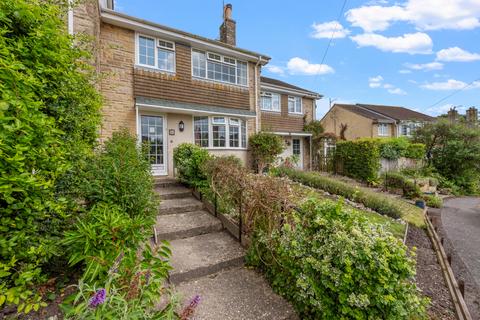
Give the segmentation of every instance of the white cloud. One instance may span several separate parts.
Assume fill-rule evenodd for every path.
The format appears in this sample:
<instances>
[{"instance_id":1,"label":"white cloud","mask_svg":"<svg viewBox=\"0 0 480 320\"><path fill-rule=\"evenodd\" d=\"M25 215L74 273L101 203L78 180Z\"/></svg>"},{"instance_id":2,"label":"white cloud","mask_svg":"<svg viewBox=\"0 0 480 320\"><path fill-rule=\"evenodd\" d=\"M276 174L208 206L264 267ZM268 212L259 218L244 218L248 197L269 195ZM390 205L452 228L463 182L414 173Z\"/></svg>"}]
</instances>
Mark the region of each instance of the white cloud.
<instances>
[{"instance_id":1,"label":"white cloud","mask_svg":"<svg viewBox=\"0 0 480 320\"><path fill-rule=\"evenodd\" d=\"M411 70L403 69L398 71L400 72L398 73L403 74L409 74L413 72Z\"/></svg>"},{"instance_id":2,"label":"white cloud","mask_svg":"<svg viewBox=\"0 0 480 320\"><path fill-rule=\"evenodd\" d=\"M420 54L428 54L432 53L432 49L433 43L431 38L427 34L418 32L411 34L404 34L403 36L395 37L387 37L378 34L368 33L352 36L351 38L359 47L373 46L383 51L399 53Z\"/></svg>"},{"instance_id":3,"label":"white cloud","mask_svg":"<svg viewBox=\"0 0 480 320\"><path fill-rule=\"evenodd\" d=\"M473 61L480 60L480 54L476 53L471 53L462 49L458 47L452 47L447 49L443 49L437 52L436 56L438 61L453 62L469 62Z\"/></svg>"},{"instance_id":4,"label":"white cloud","mask_svg":"<svg viewBox=\"0 0 480 320\"><path fill-rule=\"evenodd\" d=\"M407 63L404 65L408 68L415 70L422 70L426 71L439 70L443 69L443 63L437 62L429 62L431 63L419 64L413 64Z\"/></svg>"},{"instance_id":5,"label":"white cloud","mask_svg":"<svg viewBox=\"0 0 480 320\"><path fill-rule=\"evenodd\" d=\"M328 65L324 64L317 64L311 63L307 60L298 57L294 57L289 60L287 64L287 68L289 73L293 74L304 75L320 75L327 74L335 72L333 68Z\"/></svg>"},{"instance_id":6,"label":"white cloud","mask_svg":"<svg viewBox=\"0 0 480 320\"><path fill-rule=\"evenodd\" d=\"M341 38L345 38L351 32L345 28L337 21L329 21L331 22L319 23L312 23L312 27L314 31L311 36L318 39L325 38L329 39L333 37L335 39Z\"/></svg>"},{"instance_id":7,"label":"white cloud","mask_svg":"<svg viewBox=\"0 0 480 320\"><path fill-rule=\"evenodd\" d=\"M388 89L388 92L392 94L399 95L406 95L407 93L403 90L399 88L391 88L393 89Z\"/></svg>"},{"instance_id":8,"label":"white cloud","mask_svg":"<svg viewBox=\"0 0 480 320\"><path fill-rule=\"evenodd\" d=\"M451 90L472 89L480 88L480 81L476 81L471 84L471 85L467 87L468 84L462 81L453 79L449 79L449 80L442 82L438 82L428 83L421 85L422 88L430 90L438 90L442 91Z\"/></svg>"},{"instance_id":9,"label":"white cloud","mask_svg":"<svg viewBox=\"0 0 480 320\"><path fill-rule=\"evenodd\" d=\"M384 78L380 75L377 76L368 78L369 86L371 88L382 88L386 89L389 93L399 95L406 95L407 93L403 90L394 86L394 85L387 83L383 83Z\"/></svg>"},{"instance_id":10,"label":"white cloud","mask_svg":"<svg viewBox=\"0 0 480 320\"><path fill-rule=\"evenodd\" d=\"M366 32L383 31L389 28L392 23L400 21L407 22L415 26L419 30L432 30L447 29L460 30L473 29L480 26L480 2L477 0L407 0L405 2L391 6L371 5L367 5L349 10L346 14L347 20L354 26L360 27Z\"/></svg>"},{"instance_id":11,"label":"white cloud","mask_svg":"<svg viewBox=\"0 0 480 320\"><path fill-rule=\"evenodd\" d=\"M269 71L271 73L282 75L285 73L284 68L280 67L281 66L271 65L267 65L266 67L267 71Z\"/></svg>"}]
</instances>

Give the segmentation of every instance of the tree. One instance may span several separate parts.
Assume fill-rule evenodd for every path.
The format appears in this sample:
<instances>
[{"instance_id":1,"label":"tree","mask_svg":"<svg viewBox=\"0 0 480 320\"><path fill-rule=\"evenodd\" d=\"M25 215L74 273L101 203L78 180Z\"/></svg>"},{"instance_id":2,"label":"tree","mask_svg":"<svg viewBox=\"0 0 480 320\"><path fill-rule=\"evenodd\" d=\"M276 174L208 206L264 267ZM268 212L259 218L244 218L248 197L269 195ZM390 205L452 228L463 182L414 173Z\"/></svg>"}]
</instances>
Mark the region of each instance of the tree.
<instances>
[{"instance_id":1,"label":"tree","mask_svg":"<svg viewBox=\"0 0 480 320\"><path fill-rule=\"evenodd\" d=\"M281 153L284 149L284 145L282 140L279 136L269 132L262 131L253 135L249 139L249 144L254 162L259 173L263 172L265 168L274 163L277 158Z\"/></svg>"},{"instance_id":2,"label":"tree","mask_svg":"<svg viewBox=\"0 0 480 320\"><path fill-rule=\"evenodd\" d=\"M85 42L80 39L74 43L72 37L68 35L64 18L67 8L49 1L33 0L2 0L0 5L0 214L0 308L4 302L18 304L20 312L39 308L41 297L35 293L35 286L47 280L46 268L56 256L61 256L63 251L58 241L67 225L72 202L67 201L68 192L60 192L75 176L73 172L91 152L97 138L96 130L100 120L99 110L101 99L94 86L94 72L87 62L90 54L81 48Z\"/></svg>"},{"instance_id":3,"label":"tree","mask_svg":"<svg viewBox=\"0 0 480 320\"><path fill-rule=\"evenodd\" d=\"M425 144L427 154L428 164L434 168L440 175L449 180L462 189L463 192L470 193L478 193L480 180L480 129L468 127L463 123L450 124L447 120L442 120L435 123L427 124L423 127L416 130L413 137L414 141Z\"/></svg>"}]
</instances>

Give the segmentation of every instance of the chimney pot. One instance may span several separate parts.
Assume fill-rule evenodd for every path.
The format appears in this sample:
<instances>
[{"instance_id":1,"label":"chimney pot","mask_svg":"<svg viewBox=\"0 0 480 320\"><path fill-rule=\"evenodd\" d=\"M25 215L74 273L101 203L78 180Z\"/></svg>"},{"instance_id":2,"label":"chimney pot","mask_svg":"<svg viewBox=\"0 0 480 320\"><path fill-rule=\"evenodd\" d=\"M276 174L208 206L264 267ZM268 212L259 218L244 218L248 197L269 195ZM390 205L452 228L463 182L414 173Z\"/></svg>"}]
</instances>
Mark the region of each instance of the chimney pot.
<instances>
[{"instance_id":1,"label":"chimney pot","mask_svg":"<svg viewBox=\"0 0 480 320\"><path fill-rule=\"evenodd\" d=\"M232 4L226 4L224 10L224 20L228 19L231 20L232 18Z\"/></svg>"}]
</instances>

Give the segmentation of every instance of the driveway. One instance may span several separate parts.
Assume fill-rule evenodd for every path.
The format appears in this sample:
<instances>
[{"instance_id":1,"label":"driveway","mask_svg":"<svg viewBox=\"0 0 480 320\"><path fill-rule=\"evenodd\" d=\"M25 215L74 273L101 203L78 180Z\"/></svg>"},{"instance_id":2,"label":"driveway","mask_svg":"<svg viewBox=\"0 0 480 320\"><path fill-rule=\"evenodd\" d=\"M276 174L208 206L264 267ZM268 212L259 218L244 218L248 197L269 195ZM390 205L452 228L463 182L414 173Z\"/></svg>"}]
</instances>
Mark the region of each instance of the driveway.
<instances>
[{"instance_id":1,"label":"driveway","mask_svg":"<svg viewBox=\"0 0 480 320\"><path fill-rule=\"evenodd\" d=\"M464 197L460 198L452 198L445 201L444 207L441 211L442 221L443 227L456 252L461 258L469 270L476 281L478 286L480 286L480 202L480 198L476 197Z\"/></svg>"}]
</instances>

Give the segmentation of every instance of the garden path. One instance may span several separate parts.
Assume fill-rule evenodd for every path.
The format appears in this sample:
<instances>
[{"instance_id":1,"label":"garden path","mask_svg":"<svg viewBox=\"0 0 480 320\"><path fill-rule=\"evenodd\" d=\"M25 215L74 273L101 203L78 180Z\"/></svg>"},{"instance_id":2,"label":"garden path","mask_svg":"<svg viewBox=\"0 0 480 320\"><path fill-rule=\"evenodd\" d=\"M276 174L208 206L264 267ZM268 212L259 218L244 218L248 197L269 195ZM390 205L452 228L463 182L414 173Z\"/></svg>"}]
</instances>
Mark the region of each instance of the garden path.
<instances>
[{"instance_id":1,"label":"garden path","mask_svg":"<svg viewBox=\"0 0 480 320\"><path fill-rule=\"evenodd\" d=\"M171 263L174 269L171 273L170 280L175 286L185 303L196 295L200 295L200 303L195 311L194 319L222 320L235 319L298 319L290 304L281 297L274 293L262 275L253 270L244 267L244 259L245 251L237 241L225 231L220 220L209 214L204 208L203 203L194 198L190 190L180 185L174 180L159 180L156 184L157 192L162 199L155 229L157 241L166 240L170 241L172 252L172 258Z\"/></svg>"}]
</instances>

